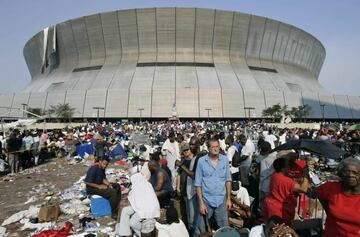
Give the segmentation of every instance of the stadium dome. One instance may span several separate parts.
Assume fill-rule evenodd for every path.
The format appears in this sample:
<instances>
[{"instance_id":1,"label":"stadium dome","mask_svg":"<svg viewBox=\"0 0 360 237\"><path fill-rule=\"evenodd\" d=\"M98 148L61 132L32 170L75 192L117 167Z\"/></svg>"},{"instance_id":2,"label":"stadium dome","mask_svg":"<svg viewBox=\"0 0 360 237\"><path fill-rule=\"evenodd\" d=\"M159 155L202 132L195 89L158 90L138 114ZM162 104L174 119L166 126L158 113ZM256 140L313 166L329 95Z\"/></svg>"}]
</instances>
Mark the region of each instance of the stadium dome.
<instances>
[{"instance_id":1,"label":"stadium dome","mask_svg":"<svg viewBox=\"0 0 360 237\"><path fill-rule=\"evenodd\" d=\"M77 110L74 117L92 118L97 116L93 107L104 107L100 117L111 118L135 118L140 116L148 118L167 118L176 112L180 118L241 118L248 116L246 107L253 107L250 117L260 117L263 109L278 103L292 107L306 104L312 107L311 118L322 118L321 104L326 104L325 118L360 118L360 97L327 94L317 80L325 58L325 49L319 40L310 34L294 26L264 17L237 12L209 9L187 8L151 8L123 10L96 14L73 19L48 27L34 35L24 46L24 55L32 79L23 92L15 94L0 95L1 103L17 107L24 103L33 108L46 109L59 103L68 103ZM13 110L10 116L18 116L21 112Z\"/></svg>"}]
</instances>

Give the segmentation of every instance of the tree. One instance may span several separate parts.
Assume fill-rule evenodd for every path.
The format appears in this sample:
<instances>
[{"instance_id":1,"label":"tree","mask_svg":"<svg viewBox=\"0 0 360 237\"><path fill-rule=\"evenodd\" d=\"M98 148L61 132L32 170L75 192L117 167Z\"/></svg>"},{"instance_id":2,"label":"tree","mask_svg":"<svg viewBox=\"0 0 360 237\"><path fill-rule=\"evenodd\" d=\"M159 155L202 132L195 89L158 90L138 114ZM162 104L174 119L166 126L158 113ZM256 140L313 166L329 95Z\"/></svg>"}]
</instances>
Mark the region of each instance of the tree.
<instances>
[{"instance_id":1,"label":"tree","mask_svg":"<svg viewBox=\"0 0 360 237\"><path fill-rule=\"evenodd\" d=\"M305 118L311 114L311 107L306 104L305 105L296 107L292 107L290 111L291 116L295 118L300 121Z\"/></svg>"},{"instance_id":2,"label":"tree","mask_svg":"<svg viewBox=\"0 0 360 237\"><path fill-rule=\"evenodd\" d=\"M283 114L285 114L287 110L287 106L281 106L280 103L279 103L267 108L262 111L262 115L265 117L271 117L273 120L273 122L278 121L282 118Z\"/></svg>"},{"instance_id":3,"label":"tree","mask_svg":"<svg viewBox=\"0 0 360 237\"><path fill-rule=\"evenodd\" d=\"M59 103L58 105L54 106L50 106L50 109L49 109L47 114L55 114L56 117L61 120L62 119L66 120L70 122L71 122L71 118L72 118L75 112L75 108L73 108L67 103L61 104Z\"/></svg>"}]
</instances>

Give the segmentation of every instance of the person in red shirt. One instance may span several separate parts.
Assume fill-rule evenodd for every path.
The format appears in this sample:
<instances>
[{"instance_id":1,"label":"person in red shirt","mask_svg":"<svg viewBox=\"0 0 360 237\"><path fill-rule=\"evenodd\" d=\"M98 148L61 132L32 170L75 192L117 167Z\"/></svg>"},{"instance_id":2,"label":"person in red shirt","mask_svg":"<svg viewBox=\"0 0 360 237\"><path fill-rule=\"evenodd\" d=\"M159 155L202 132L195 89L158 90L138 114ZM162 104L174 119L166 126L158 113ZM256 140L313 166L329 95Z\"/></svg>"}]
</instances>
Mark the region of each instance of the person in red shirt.
<instances>
[{"instance_id":1,"label":"person in red shirt","mask_svg":"<svg viewBox=\"0 0 360 237\"><path fill-rule=\"evenodd\" d=\"M347 158L340 163L338 169L338 174L342 180L340 181L330 182L330 181L316 188L317 195L327 215L325 226L325 237L360 237L360 161L355 158Z\"/></svg>"},{"instance_id":2,"label":"person in red shirt","mask_svg":"<svg viewBox=\"0 0 360 237\"><path fill-rule=\"evenodd\" d=\"M307 175L308 171L307 166L307 162L304 160L299 159L299 153L297 152L292 152L287 155L290 160L289 162L290 166L290 171L288 177L292 178L294 181L298 182L302 182L302 181ZM300 209L298 214L302 216L305 219L309 219L308 211L309 205L309 199L307 195L302 193L303 194L296 195L296 197L300 199Z\"/></svg>"},{"instance_id":3,"label":"person in red shirt","mask_svg":"<svg viewBox=\"0 0 360 237\"><path fill-rule=\"evenodd\" d=\"M271 178L270 183L270 189L269 195L265 198L264 202L264 206L263 217L265 222L272 216L276 215L283 219L283 220L288 226L293 218L294 220L296 205L296 196L293 194L300 193L306 193L310 185L307 179L308 178L304 178L302 183L298 183L289 177L288 176L290 171L289 160L287 157L282 157L275 160L273 164L275 171Z\"/></svg>"}]
</instances>

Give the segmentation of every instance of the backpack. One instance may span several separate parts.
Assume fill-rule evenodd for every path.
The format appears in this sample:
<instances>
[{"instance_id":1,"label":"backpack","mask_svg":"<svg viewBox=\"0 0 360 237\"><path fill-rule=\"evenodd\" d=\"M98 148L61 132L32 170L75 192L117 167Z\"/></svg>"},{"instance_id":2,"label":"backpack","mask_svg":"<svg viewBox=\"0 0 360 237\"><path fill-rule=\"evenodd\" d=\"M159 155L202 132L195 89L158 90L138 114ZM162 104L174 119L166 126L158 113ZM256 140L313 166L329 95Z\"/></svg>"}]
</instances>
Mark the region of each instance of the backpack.
<instances>
[{"instance_id":1,"label":"backpack","mask_svg":"<svg viewBox=\"0 0 360 237\"><path fill-rule=\"evenodd\" d=\"M242 160L240 153L236 150L235 151L235 152L232 158L232 162L231 163L232 167L239 167Z\"/></svg>"}]
</instances>

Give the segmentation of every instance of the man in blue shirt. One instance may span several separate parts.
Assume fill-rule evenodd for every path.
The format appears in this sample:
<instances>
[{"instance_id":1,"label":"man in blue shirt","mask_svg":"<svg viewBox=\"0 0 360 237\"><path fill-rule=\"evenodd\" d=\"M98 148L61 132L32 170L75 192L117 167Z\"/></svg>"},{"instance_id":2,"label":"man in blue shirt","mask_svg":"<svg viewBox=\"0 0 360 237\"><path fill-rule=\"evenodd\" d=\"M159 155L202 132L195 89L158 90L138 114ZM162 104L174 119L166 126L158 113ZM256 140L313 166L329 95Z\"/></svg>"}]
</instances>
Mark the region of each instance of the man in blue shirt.
<instances>
[{"instance_id":1,"label":"man in blue shirt","mask_svg":"<svg viewBox=\"0 0 360 237\"><path fill-rule=\"evenodd\" d=\"M84 181L86 185L86 192L90 195L98 195L103 197L109 200L110 205L112 209L112 216L115 220L117 215L119 205L121 198L121 192L120 185L116 183L111 183L107 180L105 172L109 162L109 158L105 156L98 159L100 159L98 163L90 167L87 173L86 177Z\"/></svg>"},{"instance_id":2,"label":"man in blue shirt","mask_svg":"<svg viewBox=\"0 0 360 237\"><path fill-rule=\"evenodd\" d=\"M197 165L195 177L195 184L200 206L200 214L205 215L209 219L214 215L217 225L220 227L228 226L228 218L227 209L231 208L231 177L229 167L229 162L226 156L220 154L220 145L218 139L210 139L208 143L209 154L200 158ZM205 232L205 230L200 221L198 224L201 232Z\"/></svg>"}]
</instances>

